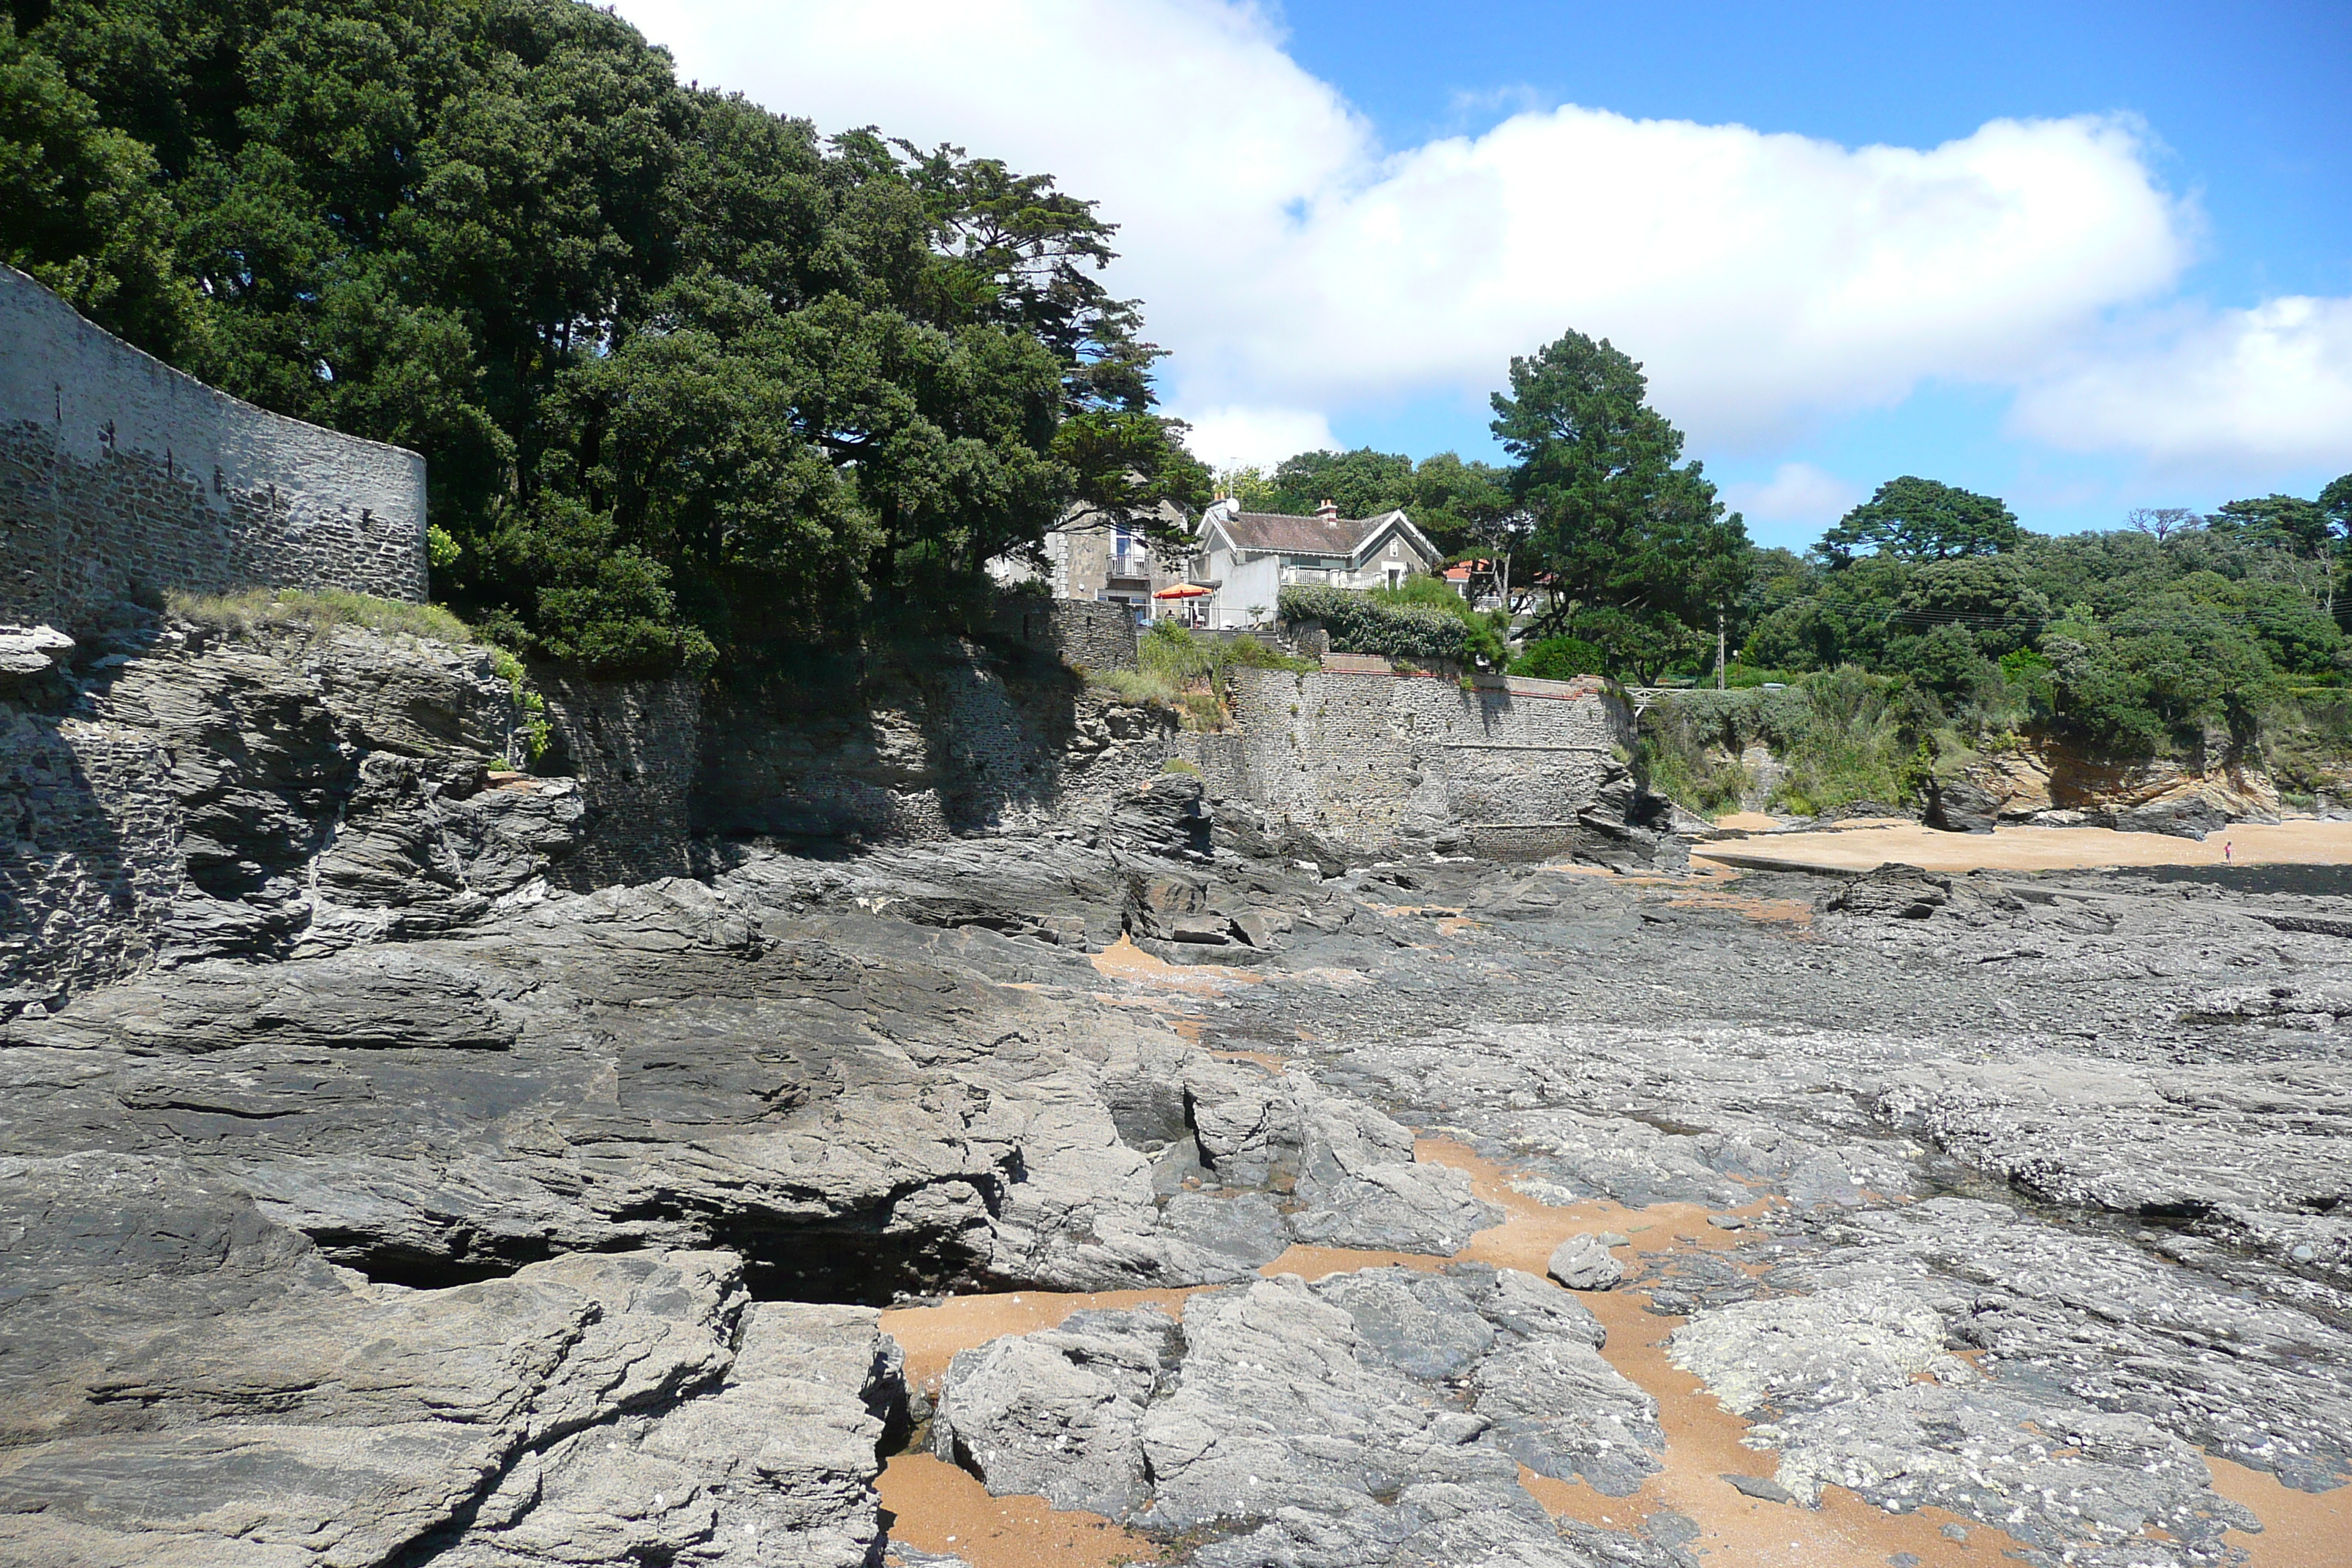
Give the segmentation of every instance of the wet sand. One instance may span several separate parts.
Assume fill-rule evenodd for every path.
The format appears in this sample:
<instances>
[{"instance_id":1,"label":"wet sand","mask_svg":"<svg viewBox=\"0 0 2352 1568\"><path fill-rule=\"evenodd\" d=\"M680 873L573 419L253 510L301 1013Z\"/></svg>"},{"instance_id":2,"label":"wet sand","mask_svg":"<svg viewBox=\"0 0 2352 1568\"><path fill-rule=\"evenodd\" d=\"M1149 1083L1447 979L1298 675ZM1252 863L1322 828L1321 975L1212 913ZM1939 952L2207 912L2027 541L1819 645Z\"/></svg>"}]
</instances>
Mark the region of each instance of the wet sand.
<instances>
[{"instance_id":1,"label":"wet sand","mask_svg":"<svg viewBox=\"0 0 2352 1568\"><path fill-rule=\"evenodd\" d=\"M2253 1510L2264 1526L2261 1532L2225 1531L2225 1542L2248 1552L2248 1568L2352 1568L2352 1486L2314 1495L2285 1487L2272 1475L2208 1456L2216 1492Z\"/></svg>"},{"instance_id":2,"label":"wet sand","mask_svg":"<svg viewBox=\"0 0 2352 1568\"><path fill-rule=\"evenodd\" d=\"M887 1461L877 1485L891 1539L927 1552L960 1556L975 1568L1113 1568L1133 1562L1157 1563L1163 1556L1156 1543L1088 1512L1054 1510L1042 1498L1026 1497L992 1498L976 1478L950 1462L922 1453L896 1455Z\"/></svg>"},{"instance_id":3,"label":"wet sand","mask_svg":"<svg viewBox=\"0 0 2352 1568\"><path fill-rule=\"evenodd\" d=\"M1688 1547L1729 1568L1882 1568L1895 1552L1911 1552L1924 1568L1963 1568L1997 1563L2019 1544L2004 1533L1934 1508L1892 1515L1838 1488L1825 1489L1819 1510L1754 1500L1721 1479L1726 1472L1769 1478L1777 1467L1773 1453L1743 1446L1748 1422L1727 1411L1666 1357L1665 1339L1683 1319L1650 1313L1644 1292L1624 1289L1578 1294L1610 1331L1603 1354L1619 1372L1657 1398L1668 1445L1662 1471L1624 1498L1522 1470L1522 1484L1552 1515L1623 1530L1668 1510L1696 1520L1703 1531ZM1569 1235L1615 1230L1641 1255L1736 1248L1748 1236L1708 1225L1708 1214L1761 1215L1767 1202L1730 1212L1676 1203L1635 1209L1604 1200L1551 1208L1509 1188L1507 1171L1451 1140L1419 1140L1417 1158L1466 1171L1482 1196L1506 1209L1505 1222L1480 1233L1454 1258L1295 1246L1258 1271L1268 1278L1291 1272L1307 1279L1391 1264L1433 1271L1452 1261L1478 1260L1542 1275L1551 1252ZM1055 1511L1040 1498L992 1498L974 1477L925 1453L892 1457L879 1482L885 1506L894 1514L893 1538L927 1551L958 1553L978 1568L1098 1568L1161 1555L1155 1542L1088 1513ZM1156 1303L1179 1315L1190 1289L1086 1293L1025 1292L953 1298L935 1306L886 1311L881 1325L906 1349L908 1382L934 1392L954 1353L1000 1336L1054 1327L1079 1310ZM1965 1542L1945 1538L1941 1527L1958 1522L1969 1531Z\"/></svg>"},{"instance_id":4,"label":"wet sand","mask_svg":"<svg viewBox=\"0 0 2352 1568\"><path fill-rule=\"evenodd\" d=\"M1818 1509L1760 1501L1738 1491L1723 1475L1772 1476L1778 1465L1772 1451L1745 1447L1748 1421L1722 1408L1696 1378L1668 1361L1664 1342L1684 1319L1650 1312L1645 1292L1622 1289L1575 1293L1609 1331L1602 1354L1618 1372L1655 1397L1668 1444L1661 1470L1629 1497L1612 1498L1584 1485L1522 1474L1522 1484L1554 1515L1621 1530L1668 1510L1696 1521L1702 1533L1685 1547L1730 1568L1883 1568L1893 1554L1908 1552L1926 1568L1999 1564L2021 1545L2004 1532L1935 1508L1889 1514L1841 1488L1825 1488ZM1507 1220L1476 1237L1461 1256L1542 1275L1553 1248L1572 1234L1612 1230L1628 1237L1636 1254L1730 1249L1748 1239L1744 1232L1719 1230L1706 1223L1709 1213L1762 1214L1765 1203L1729 1212L1678 1204L1632 1209L1607 1201L1549 1208L1507 1186L1507 1172L1458 1144L1426 1139L1416 1146L1420 1159L1466 1170L1482 1197L1507 1209ZM1965 1542L1944 1537L1942 1527L1957 1523L1968 1531Z\"/></svg>"},{"instance_id":5,"label":"wet sand","mask_svg":"<svg viewBox=\"0 0 2352 1568\"><path fill-rule=\"evenodd\" d=\"M1176 965L1138 947L1123 933L1116 942L1090 956L1093 966L1102 976L1156 989L1203 995L1222 994L1242 985L1262 984L1265 977L1245 968L1210 964Z\"/></svg>"},{"instance_id":6,"label":"wet sand","mask_svg":"<svg viewBox=\"0 0 2352 1568\"><path fill-rule=\"evenodd\" d=\"M2225 841L2234 864L2352 864L2352 823L2303 819L2273 825L2241 824L2215 833L2203 842L2171 836L2090 828L2001 827L1990 834L1948 834L1912 822L1837 830L1772 835L1698 846L1693 851L1695 864L1717 852L1749 866L1767 860L1802 867L1865 870L1892 860L1948 873L1981 869L2029 871L2089 869L2111 867L2222 866ZM1723 826L1746 826L1726 817Z\"/></svg>"}]
</instances>

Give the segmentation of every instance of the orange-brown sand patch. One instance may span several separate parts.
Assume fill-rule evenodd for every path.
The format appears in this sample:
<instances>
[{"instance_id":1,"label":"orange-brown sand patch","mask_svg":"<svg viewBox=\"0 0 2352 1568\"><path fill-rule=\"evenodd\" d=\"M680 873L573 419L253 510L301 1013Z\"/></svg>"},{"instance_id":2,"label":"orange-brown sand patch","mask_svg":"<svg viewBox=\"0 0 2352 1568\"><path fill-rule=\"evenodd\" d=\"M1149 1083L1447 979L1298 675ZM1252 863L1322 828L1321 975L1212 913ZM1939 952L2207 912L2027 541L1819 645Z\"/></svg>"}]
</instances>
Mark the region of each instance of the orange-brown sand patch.
<instances>
[{"instance_id":1,"label":"orange-brown sand patch","mask_svg":"<svg viewBox=\"0 0 2352 1568\"><path fill-rule=\"evenodd\" d=\"M1732 893L1702 890L1667 900L1668 907L1681 909L1717 909L1738 913L1759 923L1810 927L1815 914L1810 903L1794 900L1746 897Z\"/></svg>"},{"instance_id":2,"label":"orange-brown sand patch","mask_svg":"<svg viewBox=\"0 0 2352 1568\"><path fill-rule=\"evenodd\" d=\"M1202 994L1220 994L1243 985L1262 984L1264 977L1247 969L1214 964L1173 964L1136 946L1124 933L1116 942L1090 957L1097 973L1131 984Z\"/></svg>"},{"instance_id":3,"label":"orange-brown sand patch","mask_svg":"<svg viewBox=\"0 0 2352 1568\"><path fill-rule=\"evenodd\" d=\"M1695 864L1714 847L1727 853L1840 869L1866 870L1892 860L1950 873L1980 869L2032 871L2123 867L2222 865L2227 843L2233 863L2352 864L2352 823L2301 819L2274 825L2238 824L2200 841L2170 836L2091 828L2000 827L1990 834L1945 833L1912 823L1840 831L1781 834L1694 848Z\"/></svg>"},{"instance_id":4,"label":"orange-brown sand patch","mask_svg":"<svg viewBox=\"0 0 2352 1568\"><path fill-rule=\"evenodd\" d=\"M1155 1543L1090 1512L1055 1510L1042 1497L992 1497L978 1479L957 1466L927 1454L897 1455L887 1460L877 1484L891 1539L928 1552L959 1556L976 1568L1108 1568L1136 1561L1156 1561L1161 1554Z\"/></svg>"},{"instance_id":5,"label":"orange-brown sand patch","mask_svg":"<svg viewBox=\"0 0 2352 1568\"><path fill-rule=\"evenodd\" d=\"M1022 1291L948 1297L938 1305L889 1310L881 1314L880 1327L898 1342L906 1354L906 1374L908 1384L934 1393L955 1352L1006 1335L1028 1333L1055 1327L1076 1312L1091 1308L1121 1309L1156 1302L1173 1315L1181 1314L1182 1300L1193 1291L1192 1288L1094 1292Z\"/></svg>"},{"instance_id":6,"label":"orange-brown sand patch","mask_svg":"<svg viewBox=\"0 0 2352 1568\"><path fill-rule=\"evenodd\" d=\"M1715 1568L1880 1568L1897 1552L1911 1552L1925 1568L1996 1568L2022 1547L2005 1532L1935 1507L1892 1514L1838 1487L1824 1488L1819 1509L1760 1501L1738 1491L1723 1476L1771 1477L1778 1464L1770 1451L1747 1446L1748 1422L1720 1406L1697 1378L1667 1359L1667 1338L1684 1319L1650 1312L1645 1292L1623 1289L1577 1295L1609 1331L1603 1354L1620 1373L1656 1398L1668 1445L1660 1472L1622 1498L1521 1470L1521 1485L1552 1515L1622 1531L1670 1510L1697 1521L1702 1534L1690 1543ZM1475 1260L1543 1274L1553 1248L1570 1235L1612 1231L1629 1237L1628 1251L1649 1255L1738 1247L1749 1234L1710 1226L1708 1215L1765 1215L1776 1199L1727 1211L1678 1203L1635 1209L1604 1200L1551 1208L1509 1188L1507 1169L1448 1139L1418 1140L1416 1158L1465 1171L1480 1196L1505 1209L1505 1221L1478 1234L1456 1258L1295 1246L1259 1271L1267 1278L1293 1272L1309 1280L1389 1264L1433 1270L1451 1261ZM1154 1542L1091 1514L1055 1511L1039 1498L991 1498L975 1478L929 1456L902 1454L887 1462L880 1484L895 1540L965 1557L978 1568L1097 1568L1160 1555ZM1157 1303L1178 1316L1192 1289L1085 1293L1021 1292L950 1299L938 1306L886 1311L881 1324L907 1351L908 1382L935 1391L953 1353L999 1336L1054 1327L1080 1309ZM2264 1474L2213 1459L2216 1489L2252 1509L2266 1525L2263 1534L2230 1533L2229 1542L2251 1553L2251 1568L2352 1568L2352 1489L2317 1496L2289 1490ZM1952 1523L1967 1531L1958 1542L1941 1534Z\"/></svg>"},{"instance_id":7,"label":"orange-brown sand patch","mask_svg":"<svg viewBox=\"0 0 2352 1568\"><path fill-rule=\"evenodd\" d=\"M2248 1568L2352 1568L2352 1486L2314 1495L2285 1487L2270 1474L2208 1456L2216 1492L2253 1510L2264 1527L2260 1533L2227 1531L2225 1542L2248 1552Z\"/></svg>"},{"instance_id":8,"label":"orange-brown sand patch","mask_svg":"<svg viewBox=\"0 0 2352 1568\"><path fill-rule=\"evenodd\" d=\"M1931 1568L1998 1563L2017 1542L2003 1532L1933 1508L1893 1515L1839 1488L1825 1489L1818 1510L1759 1501L1738 1491L1722 1475L1771 1476L1778 1466L1771 1454L1744 1446L1748 1424L1718 1405L1696 1377L1674 1366L1665 1355L1666 1336L1685 1320L1649 1312L1649 1298L1636 1289L1577 1293L1609 1331L1603 1354L1619 1372L1656 1398L1667 1441L1662 1470L1628 1497L1611 1497L1587 1486L1522 1476L1522 1483L1553 1515L1622 1530L1667 1510L1696 1521L1702 1534L1688 1546L1707 1552L1709 1563L1747 1568L1882 1568L1891 1555L1908 1551ZM1607 1230L1625 1235L1638 1254L1733 1247L1748 1237L1707 1225L1710 1212L1755 1216L1769 1210L1769 1202L1727 1211L1678 1204L1633 1209L1604 1201L1551 1208L1509 1188L1505 1169L1450 1140L1428 1139L1416 1143L1418 1158L1467 1171L1480 1196L1505 1208L1507 1220L1475 1237L1461 1257L1542 1274L1553 1248L1571 1235ZM1957 1521L1969 1531L1964 1543L1946 1539L1939 1530Z\"/></svg>"}]
</instances>

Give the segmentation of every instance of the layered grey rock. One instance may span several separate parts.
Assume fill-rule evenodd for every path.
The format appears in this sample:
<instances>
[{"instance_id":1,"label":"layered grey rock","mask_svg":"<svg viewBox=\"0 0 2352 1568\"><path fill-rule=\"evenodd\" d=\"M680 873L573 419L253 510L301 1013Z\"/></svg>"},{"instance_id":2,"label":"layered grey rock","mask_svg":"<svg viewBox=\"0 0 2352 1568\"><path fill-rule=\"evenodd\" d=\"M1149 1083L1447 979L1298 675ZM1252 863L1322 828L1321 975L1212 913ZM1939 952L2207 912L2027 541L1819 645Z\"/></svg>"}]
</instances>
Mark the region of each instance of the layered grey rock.
<instances>
[{"instance_id":1,"label":"layered grey rock","mask_svg":"<svg viewBox=\"0 0 2352 1568\"><path fill-rule=\"evenodd\" d=\"M1156 1308L1078 1314L1058 1330L1003 1339L955 1359L940 1401L933 1442L998 1493L1033 1491L1154 1530L1220 1536L1188 1559L1200 1564L1493 1563L1584 1564L1517 1481L1519 1465L1621 1494L1636 1489L1664 1443L1654 1401L1600 1358L1601 1326L1560 1292L1524 1273L1460 1265L1434 1275L1393 1268L1339 1275L1310 1287L1293 1275L1187 1298L1180 1328Z\"/></svg>"},{"instance_id":2,"label":"layered grey rock","mask_svg":"<svg viewBox=\"0 0 2352 1568\"><path fill-rule=\"evenodd\" d=\"M1201 1563L1674 1563L1705 1523L1661 1514L1645 1535L1551 1521L1515 1484L1518 1465L1622 1495L1656 1460L1655 1412L1595 1353L1599 1325L1549 1282L1465 1267L1265 1282L1256 1272L1295 1240L1446 1256L1498 1216L1461 1174L1414 1159L1417 1135L1468 1142L1540 1202L1705 1205L1610 1219L1640 1244L1625 1289L1683 1318L1675 1353L1780 1445L1781 1496L1844 1485L1891 1509L1934 1502L2009 1532L2039 1562L2220 1563L2235 1513L2211 1491L2200 1449L2324 1490L2348 1475L2342 1128L2352 966L2341 890L2137 877L1865 878L1828 908L1819 881L1753 877L1729 888L1423 858L1329 876L1142 833L1184 790L1138 808L1133 847L1076 834L810 860L713 846L708 879L540 899L527 880L453 925L316 941L326 879L425 909L429 874L382 826L431 783L390 743L362 747L347 801L381 791L282 887L207 900L218 931L305 906L271 963L197 955L125 984L23 997L0 1045L0 1326L9 1561L866 1562L877 1547L873 1449L903 1426L870 1308L807 1304L954 1289L1203 1286L1178 1320L1092 1316L960 1357L934 1436L997 1487L1105 1507ZM281 803L308 790L287 724L265 731L290 761L226 757L206 777L219 867L278 854L263 800L248 833L226 804L262 779ZM1085 950L1138 935L1229 964L1247 946L1249 977L1127 989ZM346 708L391 738L407 710L352 697ZM1192 917L1224 921L1222 944L1177 940Z\"/></svg>"},{"instance_id":3,"label":"layered grey rock","mask_svg":"<svg viewBox=\"0 0 2352 1568\"><path fill-rule=\"evenodd\" d=\"M491 649L338 626L225 630L123 605L84 647L45 645L44 658L73 657L60 679L0 692L0 795L13 795L14 846L0 857L0 1014L48 1005L84 987L130 976L157 963L299 955L452 931L544 891L546 871L578 847L584 811L574 783L513 773L524 714Z\"/></svg>"}]
</instances>

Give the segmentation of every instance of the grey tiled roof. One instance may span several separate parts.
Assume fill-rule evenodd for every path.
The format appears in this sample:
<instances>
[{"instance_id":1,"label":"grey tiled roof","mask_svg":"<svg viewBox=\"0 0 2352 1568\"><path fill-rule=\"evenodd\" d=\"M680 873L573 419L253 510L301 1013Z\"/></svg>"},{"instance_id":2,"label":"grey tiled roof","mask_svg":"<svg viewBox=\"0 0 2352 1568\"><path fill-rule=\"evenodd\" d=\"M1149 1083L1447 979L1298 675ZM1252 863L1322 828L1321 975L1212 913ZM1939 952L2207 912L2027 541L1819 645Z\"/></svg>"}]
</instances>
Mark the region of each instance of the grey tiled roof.
<instances>
[{"instance_id":1,"label":"grey tiled roof","mask_svg":"<svg viewBox=\"0 0 2352 1568\"><path fill-rule=\"evenodd\" d=\"M1225 517L1223 526L1237 548L1297 553L1352 555L1361 542L1392 513L1368 519L1337 519L1328 522L1316 516L1242 512Z\"/></svg>"}]
</instances>

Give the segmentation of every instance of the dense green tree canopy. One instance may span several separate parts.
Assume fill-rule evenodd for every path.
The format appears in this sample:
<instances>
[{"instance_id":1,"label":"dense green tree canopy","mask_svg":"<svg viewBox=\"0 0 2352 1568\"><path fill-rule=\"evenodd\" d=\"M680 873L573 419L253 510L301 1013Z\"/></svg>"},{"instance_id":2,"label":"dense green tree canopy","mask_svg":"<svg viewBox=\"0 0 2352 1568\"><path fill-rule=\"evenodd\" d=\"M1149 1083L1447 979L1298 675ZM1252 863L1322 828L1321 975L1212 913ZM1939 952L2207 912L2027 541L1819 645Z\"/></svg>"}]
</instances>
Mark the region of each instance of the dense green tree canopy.
<instances>
[{"instance_id":1,"label":"dense green tree canopy","mask_svg":"<svg viewBox=\"0 0 2352 1568\"><path fill-rule=\"evenodd\" d=\"M873 600L952 605L991 556L1031 551L1067 505L1088 502L1146 521L1161 500L1204 501L1207 474L1181 450L1181 427L1155 415L1138 310L1101 285L1112 229L1050 181L946 148L925 152L866 131L822 142L810 125L675 79L667 58L611 14L564 0L16 0L0 57L0 247L96 320L172 362L270 408L423 450L430 461L432 516L461 546L436 585L463 609L549 652L612 668L659 668L721 647L851 635Z\"/></svg>"},{"instance_id":2,"label":"dense green tree canopy","mask_svg":"<svg viewBox=\"0 0 2352 1568\"><path fill-rule=\"evenodd\" d=\"M2052 538L2025 533L2001 553L1922 560L1895 554L1861 556L1844 564L1787 558L1756 574L1762 584L1742 653L1748 663L1783 671L1827 671L1848 666L1909 676L1948 711L1991 730L2042 723L2125 751L2152 750L2206 732L2243 731L2270 693L2344 680L2346 642L2306 563L2278 532L2194 527L2158 537L2132 530Z\"/></svg>"},{"instance_id":3,"label":"dense green tree canopy","mask_svg":"<svg viewBox=\"0 0 2352 1568\"><path fill-rule=\"evenodd\" d=\"M1935 481L1907 476L1884 483L1869 500L1853 509L1821 542L1820 552L1832 562L1848 562L1860 551L1905 559L1931 561L1994 553L2015 547L2022 532L2014 515L2000 500Z\"/></svg>"},{"instance_id":4,"label":"dense green tree canopy","mask_svg":"<svg viewBox=\"0 0 2352 1568\"><path fill-rule=\"evenodd\" d=\"M1511 475L1512 493L1529 521L1522 574L1545 578L1552 591L1545 630L1567 631L1620 654L1630 672L1646 675L1671 665L1684 645L1696 637L1711 643L1716 619L1742 600L1752 553L1740 516L1726 514L1698 462L1681 462L1683 435L1646 402L1646 382L1638 364L1608 342L1570 331L1534 354L1511 360L1508 392L1493 395L1493 432L1517 462Z\"/></svg>"}]
</instances>

